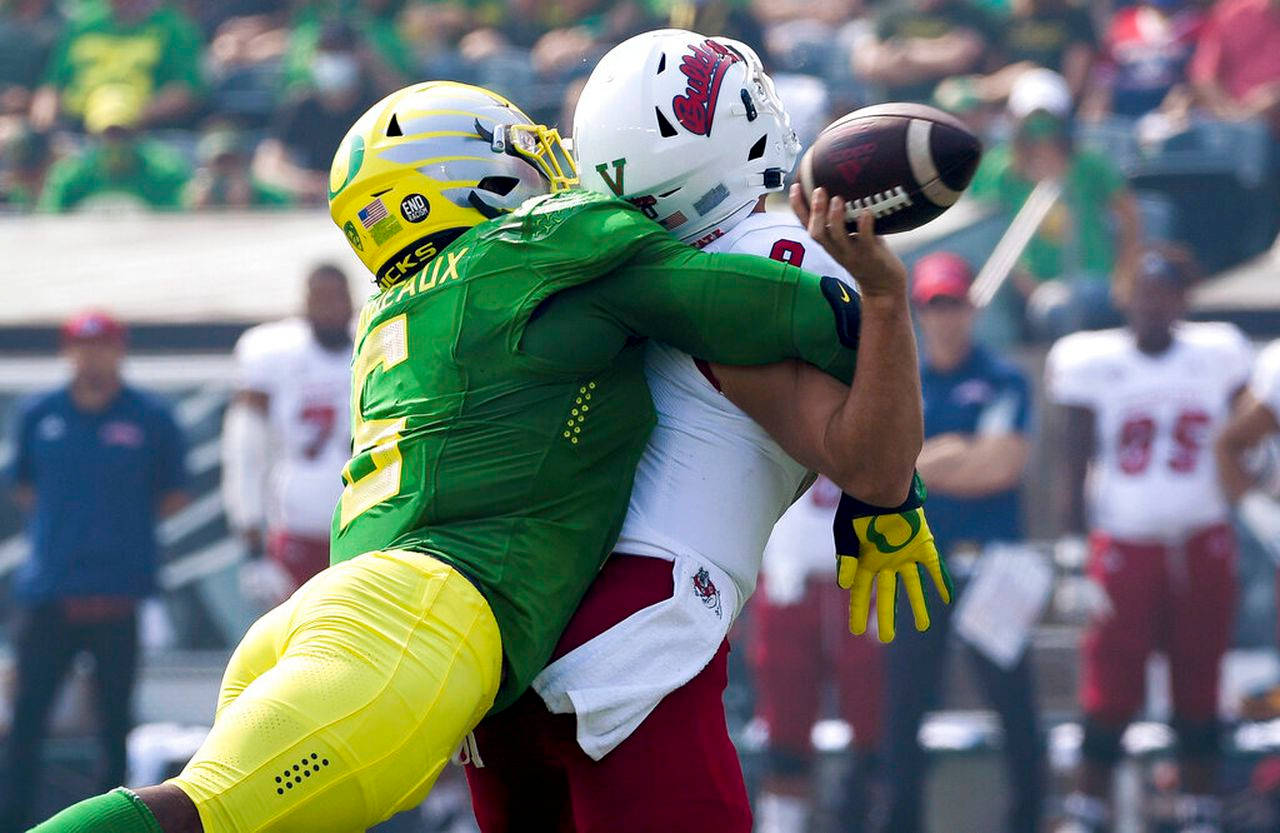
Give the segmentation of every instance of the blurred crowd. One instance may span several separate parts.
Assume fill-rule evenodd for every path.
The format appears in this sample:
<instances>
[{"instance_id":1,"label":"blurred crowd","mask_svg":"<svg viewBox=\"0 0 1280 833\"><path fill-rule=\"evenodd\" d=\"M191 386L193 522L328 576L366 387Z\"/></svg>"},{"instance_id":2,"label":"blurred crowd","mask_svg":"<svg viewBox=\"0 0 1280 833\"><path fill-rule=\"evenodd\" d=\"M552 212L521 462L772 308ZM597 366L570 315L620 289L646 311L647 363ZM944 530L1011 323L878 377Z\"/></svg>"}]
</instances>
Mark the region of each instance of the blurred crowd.
<instances>
[{"instance_id":1,"label":"blurred crowd","mask_svg":"<svg viewBox=\"0 0 1280 833\"><path fill-rule=\"evenodd\" d=\"M238 209L324 205L331 154L348 126L377 98L416 79L447 78L493 87L568 136L576 94L600 54L633 33L666 25L732 36L757 48L806 142L834 116L885 99L928 102L955 113L986 139L988 152L971 192L982 205L1008 218L1016 214L1040 181L1059 180L1063 191L1021 256L998 308L1007 311L996 340L1060 333L1116 320L1108 286L1122 294L1143 236L1186 240L1209 270L1228 267L1269 245L1280 222L1276 137L1280 135L1280 5L1270 0L1191 0L1074 4L1068 0L705 0L235 0L0 0L0 210L62 212L89 208Z\"/></svg>"}]
</instances>

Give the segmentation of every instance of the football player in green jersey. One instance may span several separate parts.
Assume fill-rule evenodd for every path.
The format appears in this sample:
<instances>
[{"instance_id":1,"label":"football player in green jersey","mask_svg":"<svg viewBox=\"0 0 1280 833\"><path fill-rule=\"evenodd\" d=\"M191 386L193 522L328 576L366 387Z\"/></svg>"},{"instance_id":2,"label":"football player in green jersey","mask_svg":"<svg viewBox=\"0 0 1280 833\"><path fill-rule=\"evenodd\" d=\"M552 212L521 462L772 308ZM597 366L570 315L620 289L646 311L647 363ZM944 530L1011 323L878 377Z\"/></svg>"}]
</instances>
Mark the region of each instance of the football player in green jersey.
<instances>
[{"instance_id":1,"label":"football player in green jersey","mask_svg":"<svg viewBox=\"0 0 1280 833\"><path fill-rule=\"evenodd\" d=\"M362 829L420 802L465 734L488 712L511 703L538 671L618 534L637 461L655 419L642 368L643 341L651 337L713 361L744 365L799 357L848 382L854 365L859 305L839 282L751 256L704 254L679 243L630 203L584 192L559 193L575 182L575 171L555 132L535 124L502 97L467 85L438 82L409 87L381 101L356 123L338 150L330 184L332 215L382 288L361 313L353 370L354 457L343 472L346 487L333 519L334 564L254 625L230 660L210 737L180 776L162 786L109 793L75 806L37 828L38 833L157 831L347 833ZM832 200L833 223L844 205Z\"/></svg>"}]
</instances>

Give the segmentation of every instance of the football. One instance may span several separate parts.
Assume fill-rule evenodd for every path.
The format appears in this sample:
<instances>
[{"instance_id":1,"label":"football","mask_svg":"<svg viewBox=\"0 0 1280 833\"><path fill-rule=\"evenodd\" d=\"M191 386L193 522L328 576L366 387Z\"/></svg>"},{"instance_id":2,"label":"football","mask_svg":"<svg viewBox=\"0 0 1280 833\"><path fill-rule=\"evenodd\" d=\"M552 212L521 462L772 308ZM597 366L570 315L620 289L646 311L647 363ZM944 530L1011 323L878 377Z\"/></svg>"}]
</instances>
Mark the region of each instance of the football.
<instances>
[{"instance_id":1,"label":"football","mask_svg":"<svg viewBox=\"0 0 1280 833\"><path fill-rule=\"evenodd\" d=\"M956 202L973 177L982 153L980 140L956 118L938 109L919 104L889 103L856 110L826 127L801 159L798 177L806 202L816 186L847 200L846 222L850 232L856 229L856 218L864 211L873 212L878 235L915 229L935 218Z\"/></svg>"}]
</instances>

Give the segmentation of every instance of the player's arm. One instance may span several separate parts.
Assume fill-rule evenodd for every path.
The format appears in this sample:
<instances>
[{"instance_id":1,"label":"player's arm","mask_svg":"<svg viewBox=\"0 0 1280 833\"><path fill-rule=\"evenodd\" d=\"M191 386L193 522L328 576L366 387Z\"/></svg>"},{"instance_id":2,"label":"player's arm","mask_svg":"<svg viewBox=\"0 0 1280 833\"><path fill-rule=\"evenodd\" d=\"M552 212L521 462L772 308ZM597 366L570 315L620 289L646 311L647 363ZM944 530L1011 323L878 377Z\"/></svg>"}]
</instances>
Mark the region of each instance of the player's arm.
<instances>
[{"instance_id":1,"label":"player's arm","mask_svg":"<svg viewBox=\"0 0 1280 833\"><path fill-rule=\"evenodd\" d=\"M843 206L834 201L828 205L821 192L816 194L812 216L796 193L792 205L812 236L858 279L862 297L856 372L849 388L810 366L793 362L761 368L718 367L724 393L771 434L796 460L827 475L846 492L871 505L897 507L907 497L923 435L922 407L914 337L908 308L905 267L874 234L871 214L862 215L856 238L844 233Z\"/></svg>"},{"instance_id":2,"label":"player's arm","mask_svg":"<svg viewBox=\"0 0 1280 833\"><path fill-rule=\"evenodd\" d=\"M266 479L268 455L268 421L269 395L262 390L242 389L236 392L226 414L223 429L222 460L223 472L221 489L229 524L244 541L251 554L260 553L262 544L262 526L265 520Z\"/></svg>"},{"instance_id":3,"label":"player's arm","mask_svg":"<svg viewBox=\"0 0 1280 833\"><path fill-rule=\"evenodd\" d=\"M1265 438L1280 431L1280 424L1275 413L1246 389L1237 398L1233 415L1215 443L1215 452L1222 488L1227 499L1234 503L1246 494L1253 485L1253 478L1246 469L1244 458L1247 452Z\"/></svg>"},{"instance_id":4,"label":"player's arm","mask_svg":"<svg viewBox=\"0 0 1280 833\"><path fill-rule=\"evenodd\" d=\"M1060 534L1083 534L1087 527L1085 504L1085 484L1089 463L1095 452L1095 413L1092 409L1076 405L1063 405L1060 409L1062 441L1058 444L1062 451L1059 463L1063 485L1058 491L1057 519Z\"/></svg>"}]
</instances>

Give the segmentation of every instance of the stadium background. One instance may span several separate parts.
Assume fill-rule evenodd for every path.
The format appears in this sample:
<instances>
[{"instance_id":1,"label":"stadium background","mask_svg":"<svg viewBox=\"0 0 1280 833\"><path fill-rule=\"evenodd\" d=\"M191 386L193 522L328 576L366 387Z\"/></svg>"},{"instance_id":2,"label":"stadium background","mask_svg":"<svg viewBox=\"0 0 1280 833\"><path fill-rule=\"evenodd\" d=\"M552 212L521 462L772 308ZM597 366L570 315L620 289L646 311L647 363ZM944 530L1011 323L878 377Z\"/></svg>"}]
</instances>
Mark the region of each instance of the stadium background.
<instances>
[{"instance_id":1,"label":"stadium background","mask_svg":"<svg viewBox=\"0 0 1280 833\"><path fill-rule=\"evenodd\" d=\"M567 135L574 92L599 55L628 34L666 24L739 37L759 49L806 142L835 115L886 98L895 87L858 72L856 54L886 17L919 11L913 0L735 1L469 0L458 2L303 0L0 0L0 288L0 413L11 414L15 400L60 378L57 326L86 306L109 309L131 325L130 380L170 396L189 435L194 502L161 526L164 591L144 617L145 660L136 711L139 723L207 723L224 659L255 614L236 585L241 547L227 532L219 492L219 432L231 385L231 346L246 326L297 312L306 270L320 260L338 263L361 298L370 290L359 265L324 212L325 144L380 95L415 79L443 77L492 86ZM1196 292L1194 318L1233 320L1259 343L1280 334L1280 246L1274 245L1279 204L1276 120L1226 121L1197 110L1181 121L1168 113L1121 113L1098 102L1119 76L1109 32L1127 7L1099 0L1078 8L1044 0L982 0L984 49L964 74L928 84L921 98L957 111L995 147L1009 134L999 83L982 83L1025 56L1014 34L1029 19L1089 58L1083 75L1063 48L1054 67L1076 85L1076 147L1101 149L1138 196L1145 235L1183 241L1212 274ZM990 787L1002 778L992 750L1000 739L962 667L953 663L947 711L933 716L923 734L937 765L929 791L933 830L991 830ZM1063 773L1075 754L1075 664L1079 627L1069 603L1080 565L1057 563L1058 593L1034 640L1055 773ZM1228 660L1227 705L1279 678L1271 562L1245 534L1236 649ZM997 203L967 199L938 221L894 242L907 261L943 248L981 265L1009 225L1013 213ZM82 686L72 686L59 710L43 804L51 808L87 792L88 728ZM1045 351L1006 285L984 315L978 331L1039 379ZM1035 476L1053 459L1052 425L1042 418L1026 484L1027 530L1050 560L1049 478ZM1132 730L1126 802L1134 808L1169 740L1157 722ZM1253 761L1280 748L1280 725L1240 724L1234 732L1230 778L1242 789ZM751 722L751 680L739 654L727 702L751 779L759 735ZM468 829L456 781L417 818L394 823L405 830ZM25 558L25 543L17 508L0 498L0 582ZM147 172L122 185L106 172L100 149L113 144L142 147ZM118 63L95 78L70 60L76 40L98 37ZM834 784L848 728L831 720L815 729L815 743L830 754L819 775ZM344 80L357 86L345 108L326 109L316 91ZM152 23L127 38L100 22L111 16ZM218 185L238 177L254 183L244 196ZM1211 5L1169 5L1181 15L1206 15ZM1149 712L1156 721L1167 707L1157 685ZM155 49L164 57L149 64L129 56ZM0 443L0 469L11 454L7 439ZM352 59L335 69L334 54Z\"/></svg>"}]
</instances>

